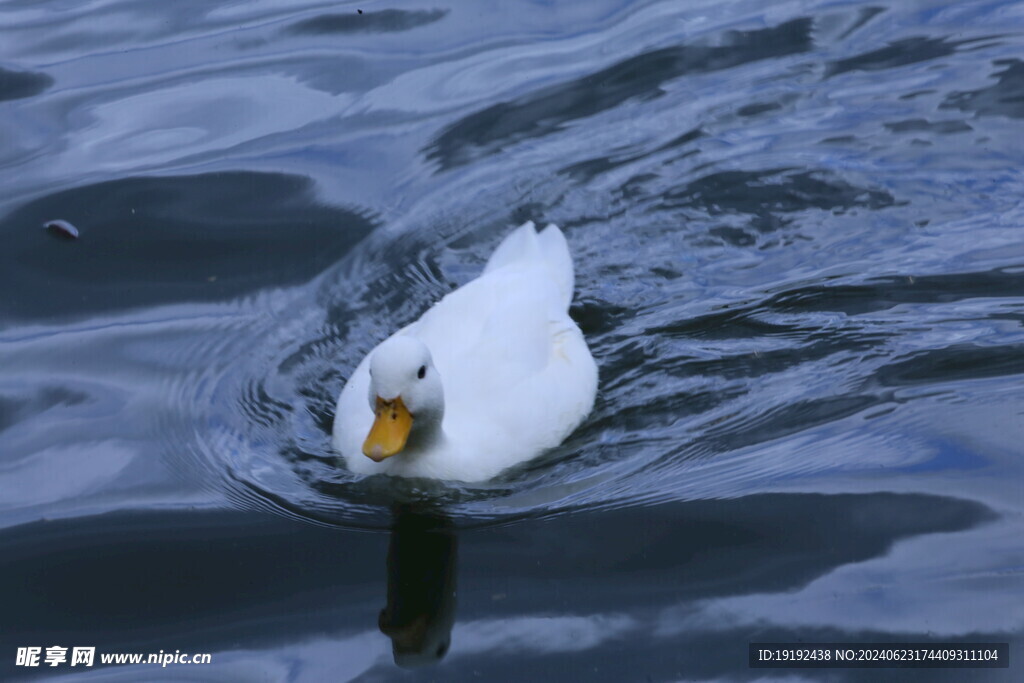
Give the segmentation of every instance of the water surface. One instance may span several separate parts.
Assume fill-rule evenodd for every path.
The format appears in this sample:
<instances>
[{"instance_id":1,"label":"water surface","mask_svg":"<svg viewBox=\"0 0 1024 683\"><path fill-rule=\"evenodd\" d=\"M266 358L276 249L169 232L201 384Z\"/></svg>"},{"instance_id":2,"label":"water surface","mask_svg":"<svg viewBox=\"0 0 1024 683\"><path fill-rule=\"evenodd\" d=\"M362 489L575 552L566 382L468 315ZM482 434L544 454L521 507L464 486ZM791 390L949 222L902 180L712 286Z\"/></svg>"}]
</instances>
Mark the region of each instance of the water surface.
<instances>
[{"instance_id":1,"label":"water surface","mask_svg":"<svg viewBox=\"0 0 1024 683\"><path fill-rule=\"evenodd\" d=\"M538 2L421 4L72 2L9 2L0 9L0 236L0 541L4 612L0 658L12 664L16 646L97 645L110 651L211 651L214 664L187 672L204 680L455 679L477 676L615 680L750 679L748 641L1020 641L1024 630L1021 453L1024 436L1024 137L1024 9L1014 2ZM375 344L477 273L507 230L527 219L562 225L577 263L573 311L601 368L596 410L562 447L481 487L350 476L329 448L334 401L350 372ZM123 667L46 673L123 680L182 673ZM906 680L906 672L831 671L835 680ZM59 218L78 228L78 239L60 239L42 225ZM1013 680L1012 671L988 670L973 680ZM921 679L962 679L964 673L930 670Z\"/></svg>"}]
</instances>

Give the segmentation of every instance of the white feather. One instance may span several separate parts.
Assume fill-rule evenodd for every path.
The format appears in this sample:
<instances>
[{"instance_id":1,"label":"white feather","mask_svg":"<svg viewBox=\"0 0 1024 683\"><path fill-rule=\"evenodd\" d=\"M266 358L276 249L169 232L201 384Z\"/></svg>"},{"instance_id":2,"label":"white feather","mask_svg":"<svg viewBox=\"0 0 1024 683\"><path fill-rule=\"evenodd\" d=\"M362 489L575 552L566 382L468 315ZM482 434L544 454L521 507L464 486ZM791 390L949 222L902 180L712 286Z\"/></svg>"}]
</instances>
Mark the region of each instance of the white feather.
<instances>
[{"instance_id":1,"label":"white feather","mask_svg":"<svg viewBox=\"0 0 1024 683\"><path fill-rule=\"evenodd\" d=\"M378 346L359 364L337 401L332 442L353 472L481 482L562 442L592 409L597 387L597 368L578 326L567 316L574 283L572 262L564 236L556 226L548 225L539 235L530 221L509 234L492 254L481 276L447 295L420 318ZM413 416L413 436L405 450L377 464L361 451L374 419L372 404L378 389L369 373L371 357L378 374L387 376L389 391L400 393ZM444 411L436 434L417 439L429 430L430 415ZM419 344L387 344L397 336L410 337ZM417 370L429 363L429 380L418 380Z\"/></svg>"}]
</instances>

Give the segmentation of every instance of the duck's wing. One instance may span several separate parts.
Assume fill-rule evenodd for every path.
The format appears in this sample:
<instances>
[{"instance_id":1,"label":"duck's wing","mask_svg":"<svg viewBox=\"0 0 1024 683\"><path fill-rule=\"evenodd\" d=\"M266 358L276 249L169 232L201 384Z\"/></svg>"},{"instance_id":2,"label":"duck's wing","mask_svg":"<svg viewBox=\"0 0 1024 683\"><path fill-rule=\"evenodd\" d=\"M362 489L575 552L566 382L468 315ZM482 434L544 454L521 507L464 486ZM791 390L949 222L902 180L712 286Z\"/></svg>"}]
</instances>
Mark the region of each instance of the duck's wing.
<instances>
[{"instance_id":1,"label":"duck's wing","mask_svg":"<svg viewBox=\"0 0 1024 683\"><path fill-rule=\"evenodd\" d=\"M507 268L497 272L487 273L447 296L424 315L409 331L428 345L445 384L446 396L456 390L463 392L461 396L452 395L451 400L465 398L467 392L474 394L512 385L547 366L552 350L551 320L549 314L552 306L548 289L538 283L539 273L531 269Z\"/></svg>"},{"instance_id":2,"label":"duck's wing","mask_svg":"<svg viewBox=\"0 0 1024 683\"><path fill-rule=\"evenodd\" d=\"M506 237L491 256L481 276L446 296L411 327L409 331L428 345L444 381L447 401L476 400L482 396L500 392L507 394L511 388L544 371L556 350L556 338L571 322L568 317L574 277L572 263L565 238L557 227L551 224L538 234L532 222L527 222Z\"/></svg>"}]
</instances>

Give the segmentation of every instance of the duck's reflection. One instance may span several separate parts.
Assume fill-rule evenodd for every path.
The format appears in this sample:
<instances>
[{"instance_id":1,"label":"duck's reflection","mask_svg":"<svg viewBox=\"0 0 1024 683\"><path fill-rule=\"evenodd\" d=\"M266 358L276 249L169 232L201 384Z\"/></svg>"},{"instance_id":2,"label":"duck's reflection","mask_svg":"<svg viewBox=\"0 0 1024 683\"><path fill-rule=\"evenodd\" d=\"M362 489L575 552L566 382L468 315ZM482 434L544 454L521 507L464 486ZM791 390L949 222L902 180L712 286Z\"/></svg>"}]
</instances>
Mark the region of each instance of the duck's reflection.
<instances>
[{"instance_id":1,"label":"duck's reflection","mask_svg":"<svg viewBox=\"0 0 1024 683\"><path fill-rule=\"evenodd\" d=\"M455 615L456 538L454 530L446 518L434 511L425 511L402 506L395 509L387 559L387 603L379 618L379 629L391 639L394 659L397 665L408 668L437 663L448 652Z\"/></svg>"}]
</instances>

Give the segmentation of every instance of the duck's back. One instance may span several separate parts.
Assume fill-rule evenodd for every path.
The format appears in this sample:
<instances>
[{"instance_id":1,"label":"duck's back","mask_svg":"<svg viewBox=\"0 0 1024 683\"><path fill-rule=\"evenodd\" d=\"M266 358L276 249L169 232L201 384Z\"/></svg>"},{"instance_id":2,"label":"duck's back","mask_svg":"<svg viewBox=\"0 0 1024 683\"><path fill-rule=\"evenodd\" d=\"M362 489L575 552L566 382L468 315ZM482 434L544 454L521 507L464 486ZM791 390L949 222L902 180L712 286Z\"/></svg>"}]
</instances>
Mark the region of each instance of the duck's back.
<instances>
[{"instance_id":1,"label":"duck's back","mask_svg":"<svg viewBox=\"0 0 1024 683\"><path fill-rule=\"evenodd\" d=\"M450 436L473 435L475 457L491 457L497 471L560 443L591 409L598 379L596 367L580 331L567 314L574 281L572 263L564 237L555 225L537 234L531 221L510 234L494 252L481 276L447 296L407 330L429 346L444 384L446 405L445 430Z\"/></svg>"},{"instance_id":2,"label":"duck's back","mask_svg":"<svg viewBox=\"0 0 1024 683\"><path fill-rule=\"evenodd\" d=\"M532 222L528 222L507 236L495 251L479 277L447 295L407 330L430 348L446 387L462 387L475 393L510 387L545 368L551 359L555 336L561 327L572 323L568 316L573 284L572 262L563 236L556 226L550 225L540 234L536 233Z\"/></svg>"},{"instance_id":3,"label":"duck's back","mask_svg":"<svg viewBox=\"0 0 1024 683\"><path fill-rule=\"evenodd\" d=\"M591 410L597 388L597 368L579 329L568 315L574 280L572 262L563 234L552 224L538 234L530 221L506 237L492 255L481 276L447 295L415 322L395 334L414 336L427 345L443 384L445 412L442 425L446 440L435 451L411 457L401 453L377 465L360 453L360 446L373 420L365 399L369 386L368 355L353 374L338 400L334 440L353 471L369 474L376 472L466 481L483 481L562 442Z\"/></svg>"}]
</instances>

